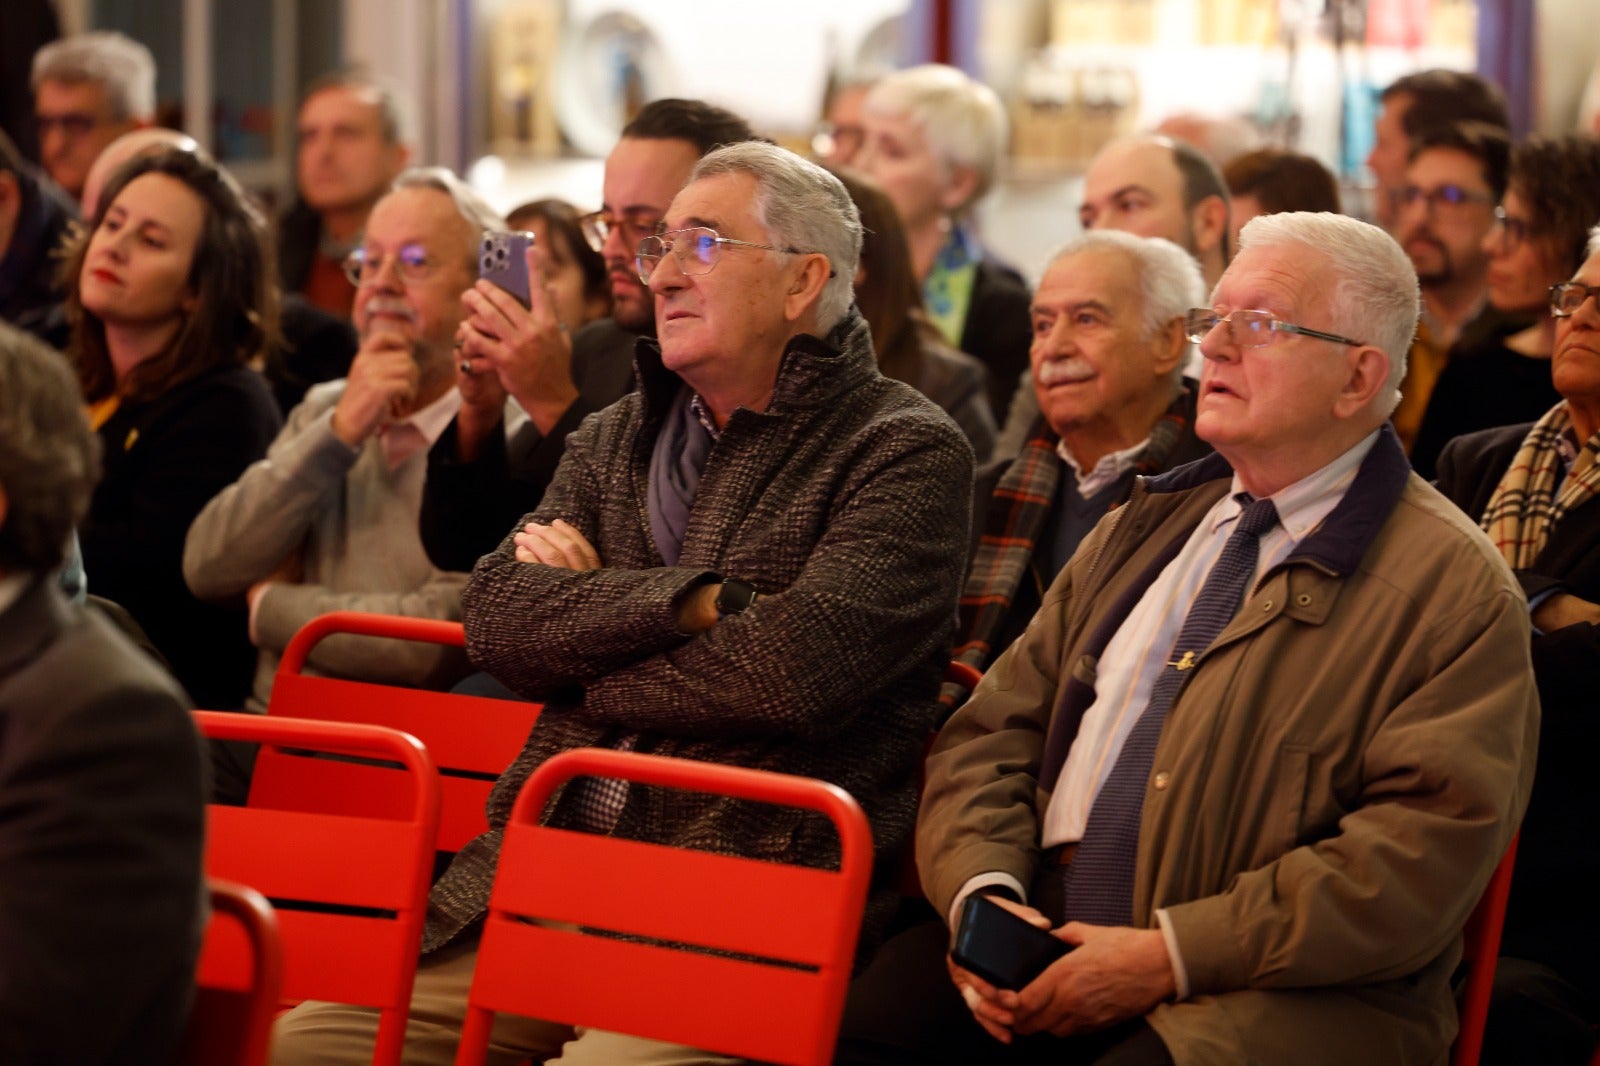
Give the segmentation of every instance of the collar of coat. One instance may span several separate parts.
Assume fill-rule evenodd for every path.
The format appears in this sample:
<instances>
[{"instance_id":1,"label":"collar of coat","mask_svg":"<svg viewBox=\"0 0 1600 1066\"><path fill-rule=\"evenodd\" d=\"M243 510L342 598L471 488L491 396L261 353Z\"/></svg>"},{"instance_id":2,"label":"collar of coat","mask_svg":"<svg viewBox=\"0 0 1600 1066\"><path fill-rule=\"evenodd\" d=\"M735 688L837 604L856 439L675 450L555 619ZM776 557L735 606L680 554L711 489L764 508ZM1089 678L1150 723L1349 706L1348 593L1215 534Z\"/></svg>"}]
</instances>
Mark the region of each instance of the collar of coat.
<instances>
[{"instance_id":1,"label":"collar of coat","mask_svg":"<svg viewBox=\"0 0 1600 1066\"><path fill-rule=\"evenodd\" d=\"M828 407L839 397L879 374L868 325L853 304L824 340L809 334L798 334L789 341L780 362L772 399L765 413L740 408L739 417L781 417L791 412ZM684 381L664 366L658 340L641 337L635 347L635 371L637 386L643 396L646 420L662 418Z\"/></svg>"}]
</instances>

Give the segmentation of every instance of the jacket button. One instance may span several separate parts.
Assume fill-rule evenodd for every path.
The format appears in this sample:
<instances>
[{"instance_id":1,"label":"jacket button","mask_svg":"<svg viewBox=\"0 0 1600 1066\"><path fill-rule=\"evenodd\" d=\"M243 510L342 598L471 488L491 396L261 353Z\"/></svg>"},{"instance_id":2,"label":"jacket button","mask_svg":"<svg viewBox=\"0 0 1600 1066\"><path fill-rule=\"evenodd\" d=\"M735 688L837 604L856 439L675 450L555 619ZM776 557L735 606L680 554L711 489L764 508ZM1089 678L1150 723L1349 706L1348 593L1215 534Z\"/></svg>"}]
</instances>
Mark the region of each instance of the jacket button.
<instances>
[{"instance_id":1,"label":"jacket button","mask_svg":"<svg viewBox=\"0 0 1600 1066\"><path fill-rule=\"evenodd\" d=\"M1308 594L1302 593L1297 596L1297 604L1302 607L1306 607L1310 605L1312 601L1312 597Z\"/></svg>"},{"instance_id":2,"label":"jacket button","mask_svg":"<svg viewBox=\"0 0 1600 1066\"><path fill-rule=\"evenodd\" d=\"M1170 773L1166 771L1160 771L1155 776L1153 782L1154 788L1158 791L1162 791L1166 790L1170 782Z\"/></svg>"},{"instance_id":3,"label":"jacket button","mask_svg":"<svg viewBox=\"0 0 1600 1066\"><path fill-rule=\"evenodd\" d=\"M1273 601L1269 599L1264 602L1263 607L1263 612L1268 613L1272 611L1274 605Z\"/></svg>"}]
</instances>

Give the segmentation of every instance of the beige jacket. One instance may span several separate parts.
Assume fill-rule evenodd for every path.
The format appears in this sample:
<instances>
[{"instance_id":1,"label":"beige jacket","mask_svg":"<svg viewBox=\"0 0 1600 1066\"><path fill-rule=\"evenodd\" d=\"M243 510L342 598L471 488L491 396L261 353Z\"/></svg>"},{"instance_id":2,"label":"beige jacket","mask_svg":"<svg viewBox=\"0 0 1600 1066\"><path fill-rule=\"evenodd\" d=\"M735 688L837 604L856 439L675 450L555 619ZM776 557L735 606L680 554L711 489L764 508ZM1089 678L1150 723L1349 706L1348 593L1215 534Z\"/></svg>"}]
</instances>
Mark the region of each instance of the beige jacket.
<instances>
[{"instance_id":1,"label":"beige jacket","mask_svg":"<svg viewBox=\"0 0 1600 1066\"><path fill-rule=\"evenodd\" d=\"M1457 1024L1448 979L1460 956L1460 931L1521 817L1531 788L1538 710L1529 657L1527 607L1511 575L1476 527L1408 469L1393 433L1386 428L1341 504L1284 562L1263 576L1236 618L1192 672L1166 721L1144 810L1134 900L1135 924L1152 928L1156 909L1167 909L1191 987L1190 999L1157 1007L1148 1017L1179 1064L1444 1063ZM1038 616L940 735L931 758L916 842L924 887L942 914L969 877L1001 870L1031 884L1049 791L1092 691L1098 653L1143 590L1229 486L1230 469L1216 456L1139 484L1129 503L1102 523L1052 587Z\"/></svg>"}]
</instances>

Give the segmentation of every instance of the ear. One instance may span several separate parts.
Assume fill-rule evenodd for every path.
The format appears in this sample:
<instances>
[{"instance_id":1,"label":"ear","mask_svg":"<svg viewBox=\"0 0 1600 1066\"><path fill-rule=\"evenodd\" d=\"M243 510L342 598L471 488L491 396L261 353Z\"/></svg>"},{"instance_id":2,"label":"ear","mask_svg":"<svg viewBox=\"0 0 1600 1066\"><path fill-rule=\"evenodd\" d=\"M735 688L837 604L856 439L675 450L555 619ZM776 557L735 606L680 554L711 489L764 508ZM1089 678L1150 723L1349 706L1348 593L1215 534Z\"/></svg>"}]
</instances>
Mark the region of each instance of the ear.
<instances>
[{"instance_id":1,"label":"ear","mask_svg":"<svg viewBox=\"0 0 1600 1066\"><path fill-rule=\"evenodd\" d=\"M814 313L816 304L824 287L831 275L831 266L826 256L819 253L811 253L797 258L803 260L796 265L784 303L785 322L795 323Z\"/></svg>"},{"instance_id":2,"label":"ear","mask_svg":"<svg viewBox=\"0 0 1600 1066\"><path fill-rule=\"evenodd\" d=\"M1202 199L1191 211L1191 225L1194 235L1195 253L1200 255L1219 247L1229 223L1229 209L1222 197L1214 195Z\"/></svg>"},{"instance_id":3,"label":"ear","mask_svg":"<svg viewBox=\"0 0 1600 1066\"><path fill-rule=\"evenodd\" d=\"M940 197L941 206L948 212L956 211L966 205L976 193L979 183L978 173L975 168L967 165L951 165L949 169L949 177Z\"/></svg>"},{"instance_id":4,"label":"ear","mask_svg":"<svg viewBox=\"0 0 1600 1066\"><path fill-rule=\"evenodd\" d=\"M1157 349L1157 357L1152 369L1157 377L1168 377L1175 368L1186 360L1190 343L1186 334L1184 317L1175 317L1168 322L1158 332L1151 342Z\"/></svg>"},{"instance_id":5,"label":"ear","mask_svg":"<svg viewBox=\"0 0 1600 1066\"><path fill-rule=\"evenodd\" d=\"M1352 349L1347 359L1348 375L1336 398L1334 412L1337 417L1350 418L1365 410L1378 399L1386 387L1391 364L1389 356L1377 347L1368 345Z\"/></svg>"}]
</instances>

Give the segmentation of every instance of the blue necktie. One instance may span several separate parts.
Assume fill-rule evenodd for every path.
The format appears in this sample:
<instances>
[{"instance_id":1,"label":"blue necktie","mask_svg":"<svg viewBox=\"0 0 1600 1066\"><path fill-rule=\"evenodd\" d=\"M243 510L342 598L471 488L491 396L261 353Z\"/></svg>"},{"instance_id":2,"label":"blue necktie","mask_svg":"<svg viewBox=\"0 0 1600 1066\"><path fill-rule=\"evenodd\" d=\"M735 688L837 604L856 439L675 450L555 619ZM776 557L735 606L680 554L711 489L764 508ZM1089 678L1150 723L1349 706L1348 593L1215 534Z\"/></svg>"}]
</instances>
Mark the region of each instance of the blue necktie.
<instances>
[{"instance_id":1,"label":"blue necktie","mask_svg":"<svg viewBox=\"0 0 1600 1066\"><path fill-rule=\"evenodd\" d=\"M1132 924L1132 896L1142 809L1156 750L1166 716L1197 658L1208 648L1236 614L1258 562L1259 537L1277 524L1279 518L1271 499L1255 500L1246 492L1237 496L1244 509L1189 611L1168 662L1155 681L1145 711L1134 724L1108 776L1092 804L1085 831L1070 865L1065 870L1064 915L1050 916L1059 920L1075 920L1101 925L1125 926Z\"/></svg>"}]
</instances>

